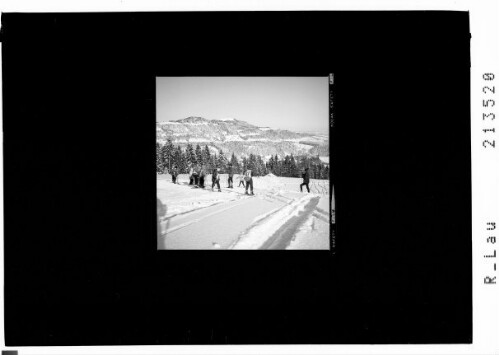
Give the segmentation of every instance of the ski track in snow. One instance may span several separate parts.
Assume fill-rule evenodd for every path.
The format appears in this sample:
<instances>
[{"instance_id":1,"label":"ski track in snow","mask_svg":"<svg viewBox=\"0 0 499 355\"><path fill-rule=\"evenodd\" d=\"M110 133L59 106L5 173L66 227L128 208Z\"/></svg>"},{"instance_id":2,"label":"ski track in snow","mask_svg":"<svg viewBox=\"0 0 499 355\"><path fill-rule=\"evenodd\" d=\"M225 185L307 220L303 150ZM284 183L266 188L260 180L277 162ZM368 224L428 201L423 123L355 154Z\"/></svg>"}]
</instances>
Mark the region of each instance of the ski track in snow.
<instances>
[{"instance_id":1,"label":"ski track in snow","mask_svg":"<svg viewBox=\"0 0 499 355\"><path fill-rule=\"evenodd\" d=\"M299 226L313 210L318 201L318 197L311 195L305 195L304 197L298 198L292 201L287 205L267 215L262 218L258 218L239 238L230 248L233 249L285 249L286 245L290 242L294 232ZM304 214L301 213L303 210ZM284 239L289 238L289 240Z\"/></svg>"},{"instance_id":2,"label":"ski track in snow","mask_svg":"<svg viewBox=\"0 0 499 355\"><path fill-rule=\"evenodd\" d=\"M222 206L214 206L205 210L197 211L175 218L170 221L170 227L164 237L162 242L163 248L174 249L227 249L230 244L236 239L242 229L251 224L256 216L276 208L276 203L271 203L263 199L251 197L244 197L237 201L232 201L228 202Z\"/></svg>"},{"instance_id":3,"label":"ski track in snow","mask_svg":"<svg viewBox=\"0 0 499 355\"><path fill-rule=\"evenodd\" d=\"M328 249L330 215L329 208L329 197L311 186L312 193L299 193L299 179L281 178L269 176L255 179L255 196L247 196L243 187L228 188L225 181L221 187L222 193L217 191L211 192L211 184L207 183L206 189L191 189L185 182L177 185L158 180L158 195L170 209L170 213L161 218L162 246L171 249L285 249ZM320 181L320 186L329 186L328 182Z\"/></svg>"},{"instance_id":4,"label":"ski track in snow","mask_svg":"<svg viewBox=\"0 0 499 355\"><path fill-rule=\"evenodd\" d=\"M328 250L330 247L328 239L322 237L329 235L329 221L324 218L322 214L317 214L315 210L296 230L290 242L286 247L287 250L301 250L305 249L322 250Z\"/></svg>"},{"instance_id":5,"label":"ski track in snow","mask_svg":"<svg viewBox=\"0 0 499 355\"><path fill-rule=\"evenodd\" d=\"M234 203L232 204L227 207L219 209L219 210L212 212L195 219L190 220L190 221L171 228L166 230L163 234L167 234L177 230L199 222L205 219L218 214L222 213L226 211L244 204L244 200L238 204ZM191 212L195 212L199 211L199 209L198 209L190 211ZM214 206L212 205L210 206L206 206L209 207Z\"/></svg>"},{"instance_id":6,"label":"ski track in snow","mask_svg":"<svg viewBox=\"0 0 499 355\"><path fill-rule=\"evenodd\" d=\"M277 231L259 248L262 249L287 249L293 239L294 239L297 232L310 218L309 217L314 213L314 209L319 201L319 197L313 197L308 201L306 205L301 209L291 218Z\"/></svg>"},{"instance_id":7,"label":"ski track in snow","mask_svg":"<svg viewBox=\"0 0 499 355\"><path fill-rule=\"evenodd\" d=\"M192 209L185 210L181 212L170 214L169 214L161 219L161 221L167 221L174 217L175 217L187 214L204 209L210 207L220 204L224 203L226 201L217 201L212 203L201 205L197 207L193 207Z\"/></svg>"}]
</instances>

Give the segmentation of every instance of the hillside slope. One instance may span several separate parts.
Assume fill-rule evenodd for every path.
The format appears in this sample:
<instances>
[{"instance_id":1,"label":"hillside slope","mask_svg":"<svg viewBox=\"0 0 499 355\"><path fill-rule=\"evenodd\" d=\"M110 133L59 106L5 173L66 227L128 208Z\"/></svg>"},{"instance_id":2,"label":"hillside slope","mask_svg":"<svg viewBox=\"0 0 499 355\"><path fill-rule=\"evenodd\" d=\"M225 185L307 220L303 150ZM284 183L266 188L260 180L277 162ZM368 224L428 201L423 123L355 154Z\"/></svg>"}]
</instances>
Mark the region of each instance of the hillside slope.
<instances>
[{"instance_id":1,"label":"hillside slope","mask_svg":"<svg viewBox=\"0 0 499 355\"><path fill-rule=\"evenodd\" d=\"M329 156L329 143L327 134L316 134L292 132L288 130L272 129L268 127L260 127L232 118L217 120L210 120L200 117L189 117L184 119L156 123L156 130L157 142L163 144L170 138L175 145L183 147L189 143L202 146L207 145L216 149L221 149L228 154L233 152L238 156L248 155L251 153L263 156L276 155L282 156L291 154L296 155L312 155Z\"/></svg>"}]
</instances>

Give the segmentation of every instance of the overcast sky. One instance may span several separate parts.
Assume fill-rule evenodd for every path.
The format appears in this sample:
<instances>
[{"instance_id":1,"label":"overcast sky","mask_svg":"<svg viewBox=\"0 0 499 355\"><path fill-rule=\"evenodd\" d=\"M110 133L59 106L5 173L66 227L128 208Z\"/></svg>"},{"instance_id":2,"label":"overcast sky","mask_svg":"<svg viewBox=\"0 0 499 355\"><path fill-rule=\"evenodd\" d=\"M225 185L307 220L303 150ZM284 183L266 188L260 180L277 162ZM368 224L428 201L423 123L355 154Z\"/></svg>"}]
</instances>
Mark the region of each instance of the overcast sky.
<instances>
[{"instance_id":1,"label":"overcast sky","mask_svg":"<svg viewBox=\"0 0 499 355\"><path fill-rule=\"evenodd\" d=\"M328 82L327 77L161 77L156 80L157 89L156 93L157 117L157 122L182 119L191 116L203 117L209 119L235 118L259 126L266 126L276 129L288 129L294 131L312 131L328 133Z\"/></svg>"}]
</instances>

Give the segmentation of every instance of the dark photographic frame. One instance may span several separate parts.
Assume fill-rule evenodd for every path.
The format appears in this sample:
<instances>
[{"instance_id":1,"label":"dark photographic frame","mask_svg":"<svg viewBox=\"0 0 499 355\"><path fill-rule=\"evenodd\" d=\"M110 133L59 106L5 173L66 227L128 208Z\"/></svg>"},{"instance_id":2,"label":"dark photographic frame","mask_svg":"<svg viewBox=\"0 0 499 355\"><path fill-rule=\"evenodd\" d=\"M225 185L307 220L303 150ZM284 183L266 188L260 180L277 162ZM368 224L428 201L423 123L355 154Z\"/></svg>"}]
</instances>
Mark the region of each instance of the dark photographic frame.
<instances>
[{"instance_id":1,"label":"dark photographic frame","mask_svg":"<svg viewBox=\"0 0 499 355\"><path fill-rule=\"evenodd\" d=\"M5 340L7 346L185 344L413 344L471 343L472 339L471 198L469 14L465 12L188 12L184 13L2 14L2 28L5 240ZM335 253L306 251L216 253L209 251L162 253L156 251L155 156L155 77L160 76L325 76L335 73L335 130L330 136L335 146L331 159L337 207Z\"/></svg>"}]
</instances>

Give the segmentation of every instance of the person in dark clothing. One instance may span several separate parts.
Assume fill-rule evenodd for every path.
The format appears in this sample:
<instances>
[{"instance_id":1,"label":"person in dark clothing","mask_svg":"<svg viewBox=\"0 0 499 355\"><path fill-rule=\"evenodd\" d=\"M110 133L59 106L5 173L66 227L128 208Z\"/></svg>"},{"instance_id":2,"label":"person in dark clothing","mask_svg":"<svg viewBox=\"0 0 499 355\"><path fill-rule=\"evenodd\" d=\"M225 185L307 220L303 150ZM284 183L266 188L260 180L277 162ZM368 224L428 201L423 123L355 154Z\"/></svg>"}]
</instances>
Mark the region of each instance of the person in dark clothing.
<instances>
[{"instance_id":1,"label":"person in dark clothing","mask_svg":"<svg viewBox=\"0 0 499 355\"><path fill-rule=\"evenodd\" d=\"M309 177L309 171L308 173L309 168L305 168L304 172L302 174L303 182L304 183L300 184L300 191L303 192L302 189L303 185L305 185L308 191L308 193L310 193L309 182L310 178Z\"/></svg>"},{"instance_id":2,"label":"person in dark clothing","mask_svg":"<svg viewBox=\"0 0 499 355\"><path fill-rule=\"evenodd\" d=\"M212 192L213 190L215 185L217 185L218 191L221 192L221 190L219 180L220 178L218 169L214 169L212 175Z\"/></svg>"},{"instance_id":3,"label":"person in dark clothing","mask_svg":"<svg viewBox=\"0 0 499 355\"><path fill-rule=\"evenodd\" d=\"M177 182L178 171L176 166L174 166L171 171L172 179L172 181L175 185Z\"/></svg>"},{"instance_id":4,"label":"person in dark clothing","mask_svg":"<svg viewBox=\"0 0 499 355\"><path fill-rule=\"evenodd\" d=\"M193 171L194 185L197 186L198 186L199 182L199 170L200 170L198 165L195 165Z\"/></svg>"},{"instance_id":5,"label":"person in dark clothing","mask_svg":"<svg viewBox=\"0 0 499 355\"><path fill-rule=\"evenodd\" d=\"M246 183L245 190L245 194L248 194L248 189L250 186L251 191L251 195L254 195L253 190L253 182L252 177L251 170L247 170L245 174L244 179Z\"/></svg>"},{"instance_id":6,"label":"person in dark clothing","mask_svg":"<svg viewBox=\"0 0 499 355\"><path fill-rule=\"evenodd\" d=\"M233 188L233 171L232 166L229 162L228 169L228 188Z\"/></svg>"},{"instance_id":7,"label":"person in dark clothing","mask_svg":"<svg viewBox=\"0 0 499 355\"><path fill-rule=\"evenodd\" d=\"M206 174L206 170L205 166L203 166L200 171L199 180L199 186L200 188L204 188L205 187L204 182Z\"/></svg>"}]
</instances>

